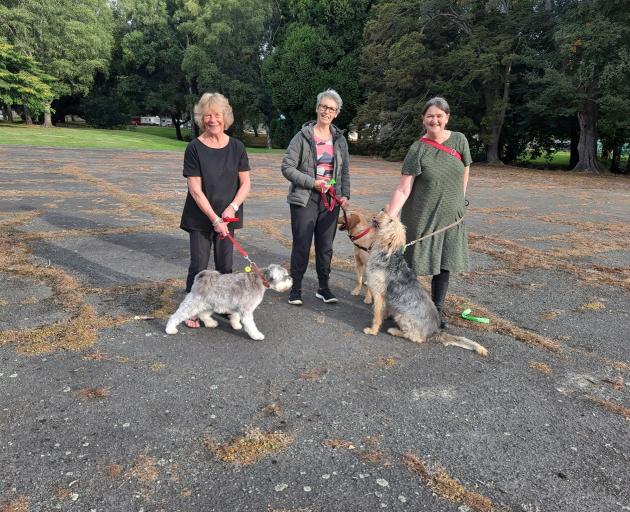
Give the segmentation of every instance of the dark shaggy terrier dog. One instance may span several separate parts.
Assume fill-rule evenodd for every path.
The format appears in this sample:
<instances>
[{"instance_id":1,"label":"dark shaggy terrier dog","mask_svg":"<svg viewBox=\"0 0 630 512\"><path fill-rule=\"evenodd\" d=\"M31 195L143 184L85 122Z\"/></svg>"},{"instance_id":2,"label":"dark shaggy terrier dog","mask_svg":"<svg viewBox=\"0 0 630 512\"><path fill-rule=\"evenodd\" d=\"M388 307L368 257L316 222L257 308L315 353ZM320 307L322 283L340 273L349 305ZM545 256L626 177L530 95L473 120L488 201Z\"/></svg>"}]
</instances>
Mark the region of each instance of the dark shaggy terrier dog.
<instances>
[{"instance_id":1,"label":"dark shaggy terrier dog","mask_svg":"<svg viewBox=\"0 0 630 512\"><path fill-rule=\"evenodd\" d=\"M438 341L445 345L453 345L474 351L485 357L488 352L483 346L467 338L452 335L440 330L440 316L432 300L417 280L416 276L406 263L400 250L404 247L406 240L405 228L398 219L390 217L386 212L382 211L374 218L375 236L367 267L367 282L374 299L372 326L364 329L365 334L376 335L388 310L400 328L391 328L387 330L391 335L403 337L419 343L427 341Z\"/></svg>"}]
</instances>

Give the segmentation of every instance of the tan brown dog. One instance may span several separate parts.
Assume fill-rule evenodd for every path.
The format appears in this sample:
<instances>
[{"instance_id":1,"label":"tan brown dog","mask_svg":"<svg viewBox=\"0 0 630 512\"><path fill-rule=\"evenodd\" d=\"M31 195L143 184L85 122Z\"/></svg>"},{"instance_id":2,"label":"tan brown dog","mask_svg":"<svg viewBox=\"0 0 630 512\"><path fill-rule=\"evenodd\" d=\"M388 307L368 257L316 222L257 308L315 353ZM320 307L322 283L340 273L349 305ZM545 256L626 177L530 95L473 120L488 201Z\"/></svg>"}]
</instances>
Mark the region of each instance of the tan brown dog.
<instances>
[{"instance_id":1,"label":"tan brown dog","mask_svg":"<svg viewBox=\"0 0 630 512\"><path fill-rule=\"evenodd\" d=\"M354 212L339 216L338 222L340 231L347 231L349 237L354 246L355 274L355 280L356 284L351 293L354 297L361 293L363 282L363 275L366 269L369 256L369 250L372 244L374 236L374 231L372 227L372 222L363 214L358 212ZM370 289L366 286L366 294L363 302L367 304L372 304L372 295Z\"/></svg>"},{"instance_id":2,"label":"tan brown dog","mask_svg":"<svg viewBox=\"0 0 630 512\"><path fill-rule=\"evenodd\" d=\"M391 217L383 210L372 220L375 228L373 246L369 254L367 273L367 283L374 297L372 326L364 328L364 333L376 336L388 311L392 315L398 327L389 328L387 332L394 336L404 337L418 343L429 341L437 341L445 345L452 345L477 352L480 356L486 356L489 352L477 342L460 336L455 336L440 330L440 316L433 302L416 278L415 274L409 267L402 254L402 250L406 243L405 228L398 218Z\"/></svg>"}]
</instances>

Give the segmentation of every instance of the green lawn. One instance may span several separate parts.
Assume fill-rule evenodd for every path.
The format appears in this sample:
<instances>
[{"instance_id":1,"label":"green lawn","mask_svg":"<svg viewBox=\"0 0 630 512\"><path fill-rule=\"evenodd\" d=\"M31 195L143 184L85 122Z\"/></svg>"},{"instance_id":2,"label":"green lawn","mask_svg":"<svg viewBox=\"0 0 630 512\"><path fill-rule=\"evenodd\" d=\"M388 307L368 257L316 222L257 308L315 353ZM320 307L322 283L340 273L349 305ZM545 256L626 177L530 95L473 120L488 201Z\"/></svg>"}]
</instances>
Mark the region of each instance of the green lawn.
<instances>
[{"instance_id":1,"label":"green lawn","mask_svg":"<svg viewBox=\"0 0 630 512\"><path fill-rule=\"evenodd\" d=\"M528 159L525 157L521 157L518 159L519 163L526 165L528 164L536 166L547 166L551 168L569 168L569 163L570 153L567 151L559 151L549 156L545 155L532 159Z\"/></svg>"},{"instance_id":2,"label":"green lawn","mask_svg":"<svg viewBox=\"0 0 630 512\"><path fill-rule=\"evenodd\" d=\"M188 142L176 140L175 128L151 126L144 126L113 130L87 128L83 127L45 129L38 126L29 127L19 124L0 123L0 144L59 147L142 150L164 150L183 151ZM282 150L270 150L263 148L248 148L249 153L282 153ZM186 136L191 130L184 130L182 134Z\"/></svg>"},{"instance_id":3,"label":"green lawn","mask_svg":"<svg viewBox=\"0 0 630 512\"><path fill-rule=\"evenodd\" d=\"M531 165L537 167L545 167L551 169L569 169L570 152L566 151L558 151L549 157L543 156L533 159L528 159L524 157L519 158L519 163L525 165ZM628 156L621 156L620 166L624 168L627 162ZM605 160L600 160L603 165L608 169L610 165L610 162Z\"/></svg>"}]
</instances>

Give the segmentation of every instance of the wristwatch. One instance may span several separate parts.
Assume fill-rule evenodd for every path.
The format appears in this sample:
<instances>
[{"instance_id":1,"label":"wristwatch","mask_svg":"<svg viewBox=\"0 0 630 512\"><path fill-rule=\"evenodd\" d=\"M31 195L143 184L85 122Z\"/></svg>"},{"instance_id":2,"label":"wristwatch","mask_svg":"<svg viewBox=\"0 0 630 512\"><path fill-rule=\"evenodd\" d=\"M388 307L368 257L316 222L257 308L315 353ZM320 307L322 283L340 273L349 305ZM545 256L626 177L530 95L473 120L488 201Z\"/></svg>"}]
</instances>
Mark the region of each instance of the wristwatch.
<instances>
[{"instance_id":1,"label":"wristwatch","mask_svg":"<svg viewBox=\"0 0 630 512\"><path fill-rule=\"evenodd\" d=\"M238 206L235 202L231 202L230 205L234 210L236 213L239 209L239 204Z\"/></svg>"}]
</instances>

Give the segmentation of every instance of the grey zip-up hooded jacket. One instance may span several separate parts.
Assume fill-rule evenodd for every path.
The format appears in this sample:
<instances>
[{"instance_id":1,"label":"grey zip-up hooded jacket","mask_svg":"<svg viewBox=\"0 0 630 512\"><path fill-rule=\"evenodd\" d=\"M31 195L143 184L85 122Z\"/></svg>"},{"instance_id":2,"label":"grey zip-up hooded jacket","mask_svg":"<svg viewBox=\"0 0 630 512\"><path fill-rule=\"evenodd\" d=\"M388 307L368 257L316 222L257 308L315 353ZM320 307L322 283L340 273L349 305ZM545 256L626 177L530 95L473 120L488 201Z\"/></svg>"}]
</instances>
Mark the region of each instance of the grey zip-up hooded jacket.
<instances>
[{"instance_id":1,"label":"grey zip-up hooded jacket","mask_svg":"<svg viewBox=\"0 0 630 512\"><path fill-rule=\"evenodd\" d=\"M290 183L287 199L288 203L305 207L310 197L316 178L317 155L313 131L316 121L311 121L304 124L302 128L293 138L289 144L282 161L281 169L284 176ZM350 199L349 155L347 142L341 130L332 124L334 157L333 176L336 182L334 186L336 195L340 198L344 196Z\"/></svg>"}]
</instances>

